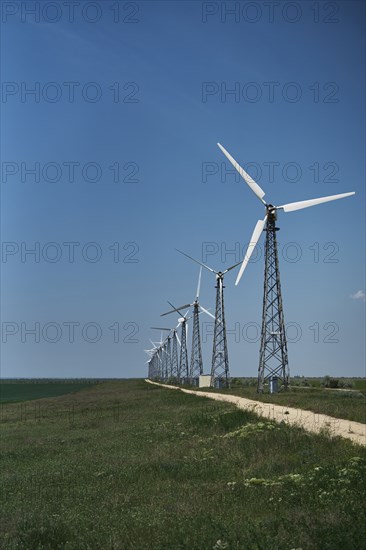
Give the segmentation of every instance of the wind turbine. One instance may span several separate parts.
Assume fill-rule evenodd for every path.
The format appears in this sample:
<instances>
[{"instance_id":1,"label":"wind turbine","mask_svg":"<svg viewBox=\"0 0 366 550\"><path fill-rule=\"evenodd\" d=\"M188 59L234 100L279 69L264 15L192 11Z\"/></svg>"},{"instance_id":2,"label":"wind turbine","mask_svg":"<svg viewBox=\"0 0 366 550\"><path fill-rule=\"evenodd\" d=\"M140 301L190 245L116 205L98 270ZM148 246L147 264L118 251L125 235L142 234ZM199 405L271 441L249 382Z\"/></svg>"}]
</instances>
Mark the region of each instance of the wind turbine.
<instances>
[{"instance_id":1,"label":"wind turbine","mask_svg":"<svg viewBox=\"0 0 366 550\"><path fill-rule=\"evenodd\" d=\"M155 343L150 340L150 341L153 346L153 348L149 349L145 349L144 352L148 354L150 358L147 363L148 363L149 367L148 368L148 378L151 379L159 378L159 359L158 355L159 353L159 349L155 344Z\"/></svg>"},{"instance_id":2,"label":"wind turbine","mask_svg":"<svg viewBox=\"0 0 366 550\"><path fill-rule=\"evenodd\" d=\"M199 299L201 283L202 270L202 266L200 266L197 289L195 299L192 303L189 303L174 309L168 312L164 315L187 308L193 307L193 323L192 340L191 359L189 371L189 378L192 385L194 380L198 380L199 376L203 374L203 367L199 322L199 316L202 311L214 319L216 318L206 309L200 304Z\"/></svg>"},{"instance_id":3,"label":"wind turbine","mask_svg":"<svg viewBox=\"0 0 366 550\"><path fill-rule=\"evenodd\" d=\"M156 350L155 345L154 348L146 350L143 351L148 354L149 358L147 362L144 364L148 364L148 378L151 379L154 377L153 371L154 361L153 361Z\"/></svg>"},{"instance_id":4,"label":"wind turbine","mask_svg":"<svg viewBox=\"0 0 366 550\"><path fill-rule=\"evenodd\" d=\"M161 339L159 343L158 353L158 357L160 361L161 365L161 374L160 379L161 377L166 382L171 374L171 335L170 337L171 330L170 328L154 327L150 328L154 330L160 330L162 334L164 330L168 332L168 334L164 341L161 334Z\"/></svg>"},{"instance_id":5,"label":"wind turbine","mask_svg":"<svg viewBox=\"0 0 366 550\"><path fill-rule=\"evenodd\" d=\"M264 199L265 192L235 160L219 142L217 145L265 207L266 214L263 220L258 220L253 233L235 283L237 286L263 231L266 231L265 255L264 290L260 356L258 374L258 381L257 392L263 392L265 379L279 377L282 381L285 390L289 383L289 373L287 347L282 302L276 235L277 227L276 228L277 211L291 212L346 197L356 194L351 192L291 203L279 206L266 203Z\"/></svg>"},{"instance_id":6,"label":"wind turbine","mask_svg":"<svg viewBox=\"0 0 366 550\"><path fill-rule=\"evenodd\" d=\"M226 327L224 309L224 275L239 265L241 262L237 263L223 271L217 271L207 265L202 263L180 250L176 249L179 252L216 275L216 304L213 346L211 376L211 386L215 385L216 380L220 386L221 382L227 387L229 387L229 365L226 332Z\"/></svg>"},{"instance_id":7,"label":"wind turbine","mask_svg":"<svg viewBox=\"0 0 366 550\"><path fill-rule=\"evenodd\" d=\"M160 375L159 376L160 367L159 362L160 364L159 352L160 350L154 344L154 348L151 350L143 350L150 355L150 358L147 363L148 363L149 367L148 368L148 375L149 379L159 379Z\"/></svg>"},{"instance_id":8,"label":"wind turbine","mask_svg":"<svg viewBox=\"0 0 366 550\"><path fill-rule=\"evenodd\" d=\"M169 305L173 308L171 311L161 314L161 316L167 315L173 312L178 312L181 316L178 320L177 329L181 324L180 358L179 365L177 377L180 381L185 379L188 381L189 376L188 363L187 339L188 329L187 323L189 317L187 317L189 309L184 316L179 308L175 308L175 307L172 303L168 301Z\"/></svg>"}]
</instances>

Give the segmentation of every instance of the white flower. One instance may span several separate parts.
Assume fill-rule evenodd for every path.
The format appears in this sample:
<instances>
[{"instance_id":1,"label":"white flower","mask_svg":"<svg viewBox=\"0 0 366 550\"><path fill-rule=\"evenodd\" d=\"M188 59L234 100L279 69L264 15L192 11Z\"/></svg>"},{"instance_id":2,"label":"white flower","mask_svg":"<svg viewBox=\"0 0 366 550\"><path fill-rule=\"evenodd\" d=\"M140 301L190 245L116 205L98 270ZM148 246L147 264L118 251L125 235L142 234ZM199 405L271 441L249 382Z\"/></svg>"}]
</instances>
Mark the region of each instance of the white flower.
<instances>
[{"instance_id":1,"label":"white flower","mask_svg":"<svg viewBox=\"0 0 366 550\"><path fill-rule=\"evenodd\" d=\"M229 548L229 547L228 543L219 539L215 544L213 547L213 550L221 550Z\"/></svg>"}]
</instances>

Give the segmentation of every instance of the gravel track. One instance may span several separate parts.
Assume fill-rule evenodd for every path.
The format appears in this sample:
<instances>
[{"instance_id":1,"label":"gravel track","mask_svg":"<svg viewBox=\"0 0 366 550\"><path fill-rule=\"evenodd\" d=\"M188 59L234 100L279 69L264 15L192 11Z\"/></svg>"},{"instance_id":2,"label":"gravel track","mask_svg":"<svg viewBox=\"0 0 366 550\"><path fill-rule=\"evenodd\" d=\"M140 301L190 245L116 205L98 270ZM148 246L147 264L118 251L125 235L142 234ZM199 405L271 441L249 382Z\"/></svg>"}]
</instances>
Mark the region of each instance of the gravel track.
<instances>
[{"instance_id":1,"label":"gravel track","mask_svg":"<svg viewBox=\"0 0 366 550\"><path fill-rule=\"evenodd\" d=\"M366 445L366 424L333 417L311 411L279 405L257 401L233 395L190 390L166 384L162 384L145 379L146 382L166 388L178 390L186 393L221 401L232 403L241 409L245 409L250 410L263 417L279 422L284 422L301 427L310 432L318 433L323 430L327 430L332 436L338 436L349 439L355 443L361 445Z\"/></svg>"}]
</instances>

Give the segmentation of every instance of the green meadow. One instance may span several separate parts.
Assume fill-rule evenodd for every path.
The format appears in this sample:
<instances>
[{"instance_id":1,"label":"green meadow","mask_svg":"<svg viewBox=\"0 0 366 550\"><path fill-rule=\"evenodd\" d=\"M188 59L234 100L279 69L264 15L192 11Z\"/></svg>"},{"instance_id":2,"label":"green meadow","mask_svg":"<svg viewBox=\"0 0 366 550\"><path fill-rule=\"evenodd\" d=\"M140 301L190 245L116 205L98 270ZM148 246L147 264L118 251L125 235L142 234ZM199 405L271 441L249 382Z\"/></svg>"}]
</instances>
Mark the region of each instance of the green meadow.
<instances>
[{"instance_id":1,"label":"green meadow","mask_svg":"<svg viewBox=\"0 0 366 550\"><path fill-rule=\"evenodd\" d=\"M20 381L12 380L7 380L0 383L0 403L18 402L62 395L89 387L92 381L74 381L52 380L24 380Z\"/></svg>"},{"instance_id":2,"label":"green meadow","mask_svg":"<svg viewBox=\"0 0 366 550\"><path fill-rule=\"evenodd\" d=\"M0 547L9 550L86 550L229 549L252 550L333 549L352 550L365 548L365 509L364 504L366 449L339 438L333 438L326 432L319 435L308 433L299 428L260 419L252 412L238 410L231 405L148 384L142 380L107 381L72 393L20 403L4 403L1 421L1 498Z\"/></svg>"}]
</instances>

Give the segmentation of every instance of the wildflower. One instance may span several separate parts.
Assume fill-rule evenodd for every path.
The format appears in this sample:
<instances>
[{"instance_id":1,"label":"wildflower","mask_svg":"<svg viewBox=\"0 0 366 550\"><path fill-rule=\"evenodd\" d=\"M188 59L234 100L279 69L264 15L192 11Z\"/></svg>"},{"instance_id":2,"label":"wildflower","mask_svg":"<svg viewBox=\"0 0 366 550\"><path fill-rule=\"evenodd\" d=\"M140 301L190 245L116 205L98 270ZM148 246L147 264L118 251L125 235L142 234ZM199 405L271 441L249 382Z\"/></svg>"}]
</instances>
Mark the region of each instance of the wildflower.
<instances>
[{"instance_id":1,"label":"wildflower","mask_svg":"<svg viewBox=\"0 0 366 550\"><path fill-rule=\"evenodd\" d=\"M246 480L247 482L248 483L252 485L261 485L266 483L266 480L262 478L252 478L248 480Z\"/></svg>"},{"instance_id":2,"label":"wildflower","mask_svg":"<svg viewBox=\"0 0 366 550\"><path fill-rule=\"evenodd\" d=\"M287 478L296 483L300 482L302 479L302 478L301 474L288 474Z\"/></svg>"},{"instance_id":3,"label":"wildflower","mask_svg":"<svg viewBox=\"0 0 366 550\"><path fill-rule=\"evenodd\" d=\"M221 550L229 548L229 547L228 543L220 539L219 538L213 547L213 550Z\"/></svg>"}]
</instances>

